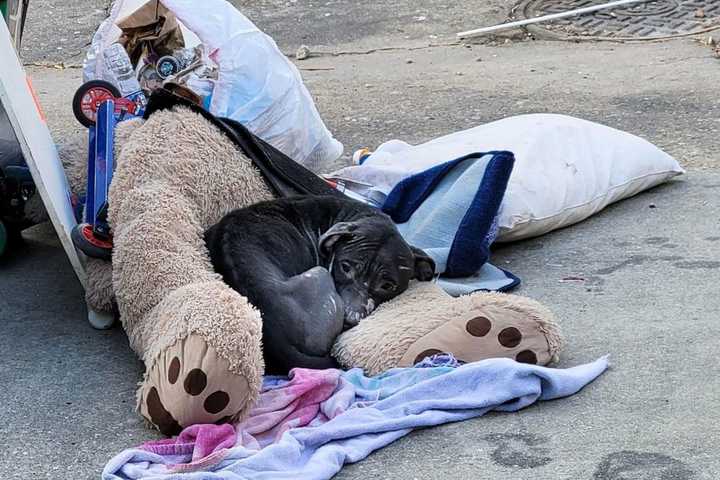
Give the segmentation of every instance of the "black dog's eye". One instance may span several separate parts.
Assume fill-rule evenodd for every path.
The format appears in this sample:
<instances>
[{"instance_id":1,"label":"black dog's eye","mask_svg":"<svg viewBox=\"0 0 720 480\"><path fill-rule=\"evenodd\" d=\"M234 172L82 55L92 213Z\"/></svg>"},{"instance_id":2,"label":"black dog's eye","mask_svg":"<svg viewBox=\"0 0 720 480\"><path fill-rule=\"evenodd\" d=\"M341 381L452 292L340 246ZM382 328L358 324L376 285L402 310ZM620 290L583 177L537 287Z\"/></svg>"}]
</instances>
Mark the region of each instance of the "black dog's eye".
<instances>
[{"instance_id":1,"label":"black dog's eye","mask_svg":"<svg viewBox=\"0 0 720 480\"><path fill-rule=\"evenodd\" d=\"M387 292L392 292L396 289L396 285L394 283L387 281L385 281L380 285L380 289Z\"/></svg>"},{"instance_id":2,"label":"black dog's eye","mask_svg":"<svg viewBox=\"0 0 720 480\"><path fill-rule=\"evenodd\" d=\"M351 263L347 261L341 261L340 266L343 272L343 273L348 274L352 271L353 267Z\"/></svg>"}]
</instances>

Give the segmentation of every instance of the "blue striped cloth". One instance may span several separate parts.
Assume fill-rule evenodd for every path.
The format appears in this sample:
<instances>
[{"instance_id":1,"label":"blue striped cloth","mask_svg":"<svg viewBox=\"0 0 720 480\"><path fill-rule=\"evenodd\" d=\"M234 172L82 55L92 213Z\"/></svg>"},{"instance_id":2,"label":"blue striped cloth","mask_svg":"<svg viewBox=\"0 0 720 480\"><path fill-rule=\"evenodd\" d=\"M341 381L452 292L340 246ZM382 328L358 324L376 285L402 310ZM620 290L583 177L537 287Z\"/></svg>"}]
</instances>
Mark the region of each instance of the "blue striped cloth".
<instances>
[{"instance_id":1,"label":"blue striped cloth","mask_svg":"<svg viewBox=\"0 0 720 480\"><path fill-rule=\"evenodd\" d=\"M406 178L396 185L389 194L382 208L393 220L408 243L422 249L435 260L440 284L451 295L460 295L479 290L506 291L518 285L521 281L513 274L488 263L491 245L497 236L497 216L514 163L513 153L505 151L475 153L447 162Z\"/></svg>"}]
</instances>

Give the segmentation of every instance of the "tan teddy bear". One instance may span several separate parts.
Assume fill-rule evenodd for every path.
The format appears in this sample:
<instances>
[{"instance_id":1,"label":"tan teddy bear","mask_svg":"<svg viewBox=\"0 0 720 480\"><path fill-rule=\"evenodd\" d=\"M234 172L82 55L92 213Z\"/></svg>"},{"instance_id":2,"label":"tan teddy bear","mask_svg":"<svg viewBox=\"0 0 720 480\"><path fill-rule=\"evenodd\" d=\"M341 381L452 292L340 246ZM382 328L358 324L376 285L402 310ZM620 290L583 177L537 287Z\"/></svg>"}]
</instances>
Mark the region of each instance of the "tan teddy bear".
<instances>
[{"instance_id":1,"label":"tan teddy bear","mask_svg":"<svg viewBox=\"0 0 720 480\"><path fill-rule=\"evenodd\" d=\"M231 210L273 197L260 172L229 137L189 104L154 112L147 120L122 121L117 127L115 140L117 165L109 197L109 219L114 237L113 263L92 259L88 264L89 285L86 297L90 308L108 312L115 301L131 346L145 362L146 372L138 390L138 410L164 434L175 434L183 427L197 423L219 423L238 419L248 412L259 393L263 371L260 313L214 272L203 240L203 231ZM397 366L409 366L428 355L445 351L466 362L499 356L545 365L557 355L562 339L549 311L535 301L511 295L478 293L458 298L450 297L435 284L416 283L402 295L380 307L364 321L338 338L333 354L344 367L363 367L370 375ZM82 183L84 160L71 159L64 153L71 183Z\"/></svg>"}]
</instances>

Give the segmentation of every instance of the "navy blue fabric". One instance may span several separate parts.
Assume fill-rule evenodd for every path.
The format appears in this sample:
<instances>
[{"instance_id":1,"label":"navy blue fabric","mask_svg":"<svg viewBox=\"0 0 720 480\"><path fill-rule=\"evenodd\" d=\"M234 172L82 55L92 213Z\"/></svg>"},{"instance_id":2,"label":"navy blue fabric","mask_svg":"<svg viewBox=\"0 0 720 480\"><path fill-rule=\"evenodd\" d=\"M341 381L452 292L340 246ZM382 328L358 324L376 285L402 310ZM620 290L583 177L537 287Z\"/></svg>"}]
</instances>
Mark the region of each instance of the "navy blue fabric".
<instances>
[{"instance_id":1,"label":"navy blue fabric","mask_svg":"<svg viewBox=\"0 0 720 480\"><path fill-rule=\"evenodd\" d=\"M497 289L496 291L503 292L507 292L514 289L521 284L521 279L515 275L511 272L507 270L500 268L500 269L508 278L513 281L509 284Z\"/></svg>"},{"instance_id":2,"label":"navy blue fabric","mask_svg":"<svg viewBox=\"0 0 720 480\"><path fill-rule=\"evenodd\" d=\"M473 153L435 167L405 179L392 189L382 209L397 223L403 223L409 220L412 215L440 183L448 173L464 161L474 161L486 155L492 155L474 198L465 214L456 234L448 256L447 267L443 275L451 278L466 277L475 274L490 257L490 244L486 240L496 217L506 189L514 163L514 155L506 150L495 152Z\"/></svg>"},{"instance_id":3,"label":"navy blue fabric","mask_svg":"<svg viewBox=\"0 0 720 480\"><path fill-rule=\"evenodd\" d=\"M455 238L449 254L445 275L451 277L463 277L473 274L487 261L490 255L490 245L483 241L486 237L499 210L514 163L514 155L509 152L497 152L489 162L482 181L471 205L465 215Z\"/></svg>"},{"instance_id":4,"label":"navy blue fabric","mask_svg":"<svg viewBox=\"0 0 720 480\"><path fill-rule=\"evenodd\" d=\"M432 168L403 180L395 186L388 196L382 208L383 212L389 215L395 223L403 223L408 221L416 209L420 206L447 174L455 168L460 163L470 159L478 159L487 154L481 153L472 153Z\"/></svg>"}]
</instances>

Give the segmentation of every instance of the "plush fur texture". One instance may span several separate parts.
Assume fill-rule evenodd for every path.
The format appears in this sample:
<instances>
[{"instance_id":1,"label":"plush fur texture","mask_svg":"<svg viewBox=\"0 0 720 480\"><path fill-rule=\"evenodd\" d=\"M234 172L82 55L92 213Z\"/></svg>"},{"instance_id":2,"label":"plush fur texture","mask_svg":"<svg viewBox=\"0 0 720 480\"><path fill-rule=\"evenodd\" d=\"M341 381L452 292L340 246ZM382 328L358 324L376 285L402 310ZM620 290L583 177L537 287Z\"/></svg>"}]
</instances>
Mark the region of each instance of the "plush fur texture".
<instances>
[{"instance_id":1,"label":"plush fur texture","mask_svg":"<svg viewBox=\"0 0 720 480\"><path fill-rule=\"evenodd\" d=\"M146 373L138 391L138 410L165 433L177 432L178 426L225 421L243 417L258 396L263 370L260 314L242 296L227 286L214 272L203 239L203 231L228 212L273 197L256 168L220 131L194 112L179 108L155 113L148 121L135 120L121 123L116 132L116 170L110 193L109 219L114 235L113 263L90 259L88 263L89 286L87 293L88 304L97 310L110 311L115 300L132 349L145 361ZM515 356L529 341L539 363L547 363L557 354L562 342L551 313L536 302L509 295L479 293L458 299L450 298L435 283L414 283L408 291L377 309L357 327L338 337L333 353L343 366L366 368L370 374L407 363L425 351L423 344L460 352L470 360L495 356ZM484 338L461 333L487 316L496 328L517 327L524 339L517 347L503 349L483 342L496 334L494 329ZM63 149L68 176L76 192L84 190L87 144L80 141ZM201 400L223 387L231 397L223 410L211 414ZM196 378L206 379L200 395L186 393ZM174 370L176 356L181 367Z\"/></svg>"},{"instance_id":2,"label":"plush fur texture","mask_svg":"<svg viewBox=\"0 0 720 480\"><path fill-rule=\"evenodd\" d=\"M227 360L231 372L247 379L249 392L235 392L248 400L253 400L259 391L263 369L261 350L261 321L259 313L241 296L227 286L213 270L203 241L203 231L230 210L273 197L256 169L220 131L196 114L182 108L158 112L122 141L109 197L110 203L109 219L114 236L112 281L122 322L132 347L144 361L150 376L161 352L191 334L197 334L223 358ZM240 411L250 406L245 402Z\"/></svg>"},{"instance_id":3,"label":"plush fur texture","mask_svg":"<svg viewBox=\"0 0 720 480\"><path fill-rule=\"evenodd\" d=\"M535 352L538 364L546 364L556 360L563 343L562 336L551 312L540 303L521 296L490 292L479 292L456 298L449 296L435 283L416 282L402 295L382 305L356 327L343 333L337 339L332 353L341 365L348 367L361 367L370 376L398 366L410 366L417 358L412 354L408 360L407 353L414 349L418 353L431 350L448 351L464 361L475 361L495 357L515 357L521 351L531 349ZM503 326L491 330L481 337L468 334L466 323L479 318L487 318ZM503 347L495 339L503 328L516 328L523 333L524 340L514 348ZM430 348L417 348L420 343ZM454 321L459 325L448 325Z\"/></svg>"}]
</instances>

